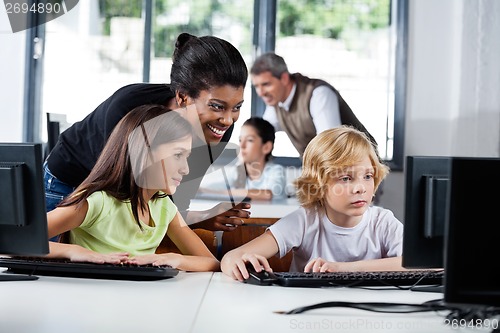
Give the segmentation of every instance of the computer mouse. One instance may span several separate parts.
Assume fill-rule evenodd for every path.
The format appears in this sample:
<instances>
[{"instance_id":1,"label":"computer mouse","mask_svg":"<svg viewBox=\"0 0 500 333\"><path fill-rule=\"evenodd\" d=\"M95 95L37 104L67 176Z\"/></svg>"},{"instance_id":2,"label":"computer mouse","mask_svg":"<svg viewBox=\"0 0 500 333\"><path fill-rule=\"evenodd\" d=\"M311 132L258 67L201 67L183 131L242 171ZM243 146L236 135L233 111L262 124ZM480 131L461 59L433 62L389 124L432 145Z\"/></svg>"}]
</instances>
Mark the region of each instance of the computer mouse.
<instances>
[{"instance_id":1,"label":"computer mouse","mask_svg":"<svg viewBox=\"0 0 500 333\"><path fill-rule=\"evenodd\" d=\"M250 263L246 267L249 274L249 278L243 281L245 283L257 285L271 285L277 282L277 278L272 272L268 272L264 270L261 270L261 272L256 272L254 268Z\"/></svg>"}]
</instances>

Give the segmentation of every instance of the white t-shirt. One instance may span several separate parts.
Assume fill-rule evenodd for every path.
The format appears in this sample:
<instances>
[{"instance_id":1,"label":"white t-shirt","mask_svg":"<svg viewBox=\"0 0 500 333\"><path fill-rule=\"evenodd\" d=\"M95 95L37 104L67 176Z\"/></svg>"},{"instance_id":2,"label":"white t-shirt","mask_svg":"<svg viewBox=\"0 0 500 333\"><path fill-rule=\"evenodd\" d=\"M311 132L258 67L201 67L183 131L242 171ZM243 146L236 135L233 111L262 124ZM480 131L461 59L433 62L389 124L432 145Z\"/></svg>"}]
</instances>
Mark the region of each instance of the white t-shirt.
<instances>
[{"instance_id":1,"label":"white t-shirt","mask_svg":"<svg viewBox=\"0 0 500 333\"><path fill-rule=\"evenodd\" d=\"M359 224L352 228L345 228L335 225L322 213L315 208L311 209L300 208L284 217L268 228L272 233L278 244L280 257L284 256L293 249L293 258L289 271L303 271L306 264L311 260L318 257L334 262L349 262L363 260L402 256L403 224L393 215L392 211L379 207L373 206L368 208Z\"/></svg>"}]
</instances>

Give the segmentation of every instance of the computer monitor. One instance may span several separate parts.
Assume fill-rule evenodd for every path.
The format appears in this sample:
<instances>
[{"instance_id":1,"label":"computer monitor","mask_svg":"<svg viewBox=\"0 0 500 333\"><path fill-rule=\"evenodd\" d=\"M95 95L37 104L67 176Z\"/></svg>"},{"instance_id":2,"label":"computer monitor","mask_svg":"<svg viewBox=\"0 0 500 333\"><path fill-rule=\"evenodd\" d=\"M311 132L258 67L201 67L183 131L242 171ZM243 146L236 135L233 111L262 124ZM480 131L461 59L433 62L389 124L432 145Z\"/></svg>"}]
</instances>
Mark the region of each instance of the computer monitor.
<instances>
[{"instance_id":1,"label":"computer monitor","mask_svg":"<svg viewBox=\"0 0 500 333\"><path fill-rule=\"evenodd\" d=\"M451 157L431 156L407 156L405 171L406 188L405 201L405 211L403 245L402 263L405 268L444 268L444 229L448 204L447 193L449 188L450 178Z\"/></svg>"},{"instance_id":2,"label":"computer monitor","mask_svg":"<svg viewBox=\"0 0 500 333\"><path fill-rule=\"evenodd\" d=\"M60 134L72 125L67 122L67 118L66 114L50 113L46 113L47 129L47 143L45 151L43 156L47 156L55 146L58 141Z\"/></svg>"},{"instance_id":3,"label":"computer monitor","mask_svg":"<svg viewBox=\"0 0 500 333\"><path fill-rule=\"evenodd\" d=\"M498 177L500 169L500 158L457 158L453 159L452 164L449 212L445 229L446 233L445 244L445 260L444 299L446 303L469 304L493 306L500 307L500 276L498 272L498 258L500 254L500 221L497 208L499 198Z\"/></svg>"},{"instance_id":4,"label":"computer monitor","mask_svg":"<svg viewBox=\"0 0 500 333\"><path fill-rule=\"evenodd\" d=\"M0 202L0 255L19 255L32 256L43 255L49 253L47 224L42 167L43 162L42 157L43 152L41 143L0 143L0 188L2 192L2 198ZM0 281L11 280L34 279L37 277L27 277L19 275L0 273Z\"/></svg>"}]
</instances>

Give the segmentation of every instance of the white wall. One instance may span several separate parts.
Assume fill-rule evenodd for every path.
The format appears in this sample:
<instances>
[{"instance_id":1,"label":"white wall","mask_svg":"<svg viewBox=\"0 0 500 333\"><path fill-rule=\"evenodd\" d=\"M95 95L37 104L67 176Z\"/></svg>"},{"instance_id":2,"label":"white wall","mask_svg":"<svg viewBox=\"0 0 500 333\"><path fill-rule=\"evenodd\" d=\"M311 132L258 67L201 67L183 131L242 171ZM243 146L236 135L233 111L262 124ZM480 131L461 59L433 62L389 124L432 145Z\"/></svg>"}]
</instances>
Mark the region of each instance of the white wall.
<instances>
[{"instance_id":1,"label":"white wall","mask_svg":"<svg viewBox=\"0 0 500 333\"><path fill-rule=\"evenodd\" d=\"M12 33L9 20L5 10L0 10L0 100L1 104L0 109L0 142L21 142L23 138L22 136L23 120L23 103L24 89L25 43L26 36L24 31Z\"/></svg>"},{"instance_id":2,"label":"white wall","mask_svg":"<svg viewBox=\"0 0 500 333\"><path fill-rule=\"evenodd\" d=\"M500 1L492 0L410 0L409 17L409 34L408 85L406 111L405 155L482 156L500 156ZM400 172L392 172L384 183L383 194L380 199L380 205L392 210L399 219L404 220L404 174Z\"/></svg>"},{"instance_id":3,"label":"white wall","mask_svg":"<svg viewBox=\"0 0 500 333\"><path fill-rule=\"evenodd\" d=\"M13 34L6 11L2 5L0 8L0 100L1 104L0 109L0 142L19 142L23 141L23 128L25 65L26 35L26 31L21 31ZM87 36L98 32L99 25L87 24L89 20L82 20L81 17L88 17L89 15L98 16L98 0L92 0L83 2L71 10L72 11L56 19L59 22L73 20L78 23L68 24L69 27L77 27L78 31ZM45 33L51 34L50 29Z\"/></svg>"}]
</instances>

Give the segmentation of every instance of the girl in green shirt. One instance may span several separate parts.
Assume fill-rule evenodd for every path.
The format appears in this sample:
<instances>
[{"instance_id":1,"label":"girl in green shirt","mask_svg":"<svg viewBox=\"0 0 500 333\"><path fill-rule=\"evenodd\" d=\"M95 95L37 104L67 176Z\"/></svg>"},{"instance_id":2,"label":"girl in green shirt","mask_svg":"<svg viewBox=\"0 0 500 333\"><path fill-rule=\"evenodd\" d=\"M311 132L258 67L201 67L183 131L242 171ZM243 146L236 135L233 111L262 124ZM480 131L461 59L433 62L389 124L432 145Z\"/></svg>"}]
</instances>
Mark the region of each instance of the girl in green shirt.
<instances>
[{"instance_id":1,"label":"girl in green shirt","mask_svg":"<svg viewBox=\"0 0 500 333\"><path fill-rule=\"evenodd\" d=\"M120 263L168 265L181 270L192 271L214 271L219 269L219 263L202 241L186 224L176 207L168 196L174 194L183 177L189 173L187 159L191 151L193 130L189 122L176 112L159 105L144 105L136 108L126 115L117 125L110 136L96 164L89 175L75 191L70 195L55 209L47 214L48 220L49 238L64 233L64 242L50 242L50 257L97 263ZM171 253L156 254L155 251L166 234L183 254Z\"/></svg>"}]
</instances>

